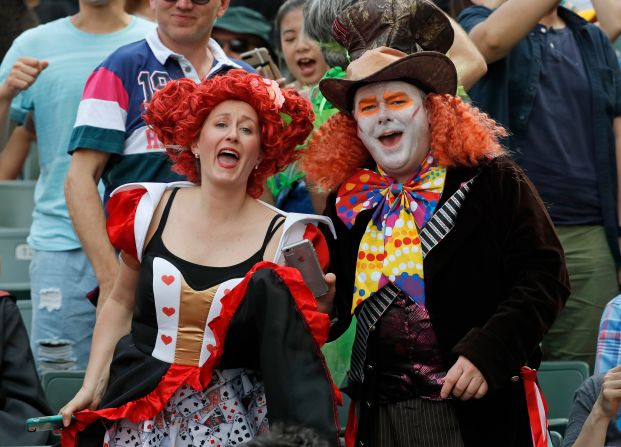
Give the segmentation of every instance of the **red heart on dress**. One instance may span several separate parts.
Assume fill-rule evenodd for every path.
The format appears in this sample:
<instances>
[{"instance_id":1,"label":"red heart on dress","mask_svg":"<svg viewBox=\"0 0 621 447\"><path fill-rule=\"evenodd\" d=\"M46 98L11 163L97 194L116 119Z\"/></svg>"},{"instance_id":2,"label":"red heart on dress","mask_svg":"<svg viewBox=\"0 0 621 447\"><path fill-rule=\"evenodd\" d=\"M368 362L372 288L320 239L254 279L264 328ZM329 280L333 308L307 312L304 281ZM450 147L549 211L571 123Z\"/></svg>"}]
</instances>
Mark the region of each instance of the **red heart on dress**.
<instances>
[{"instance_id":1,"label":"red heart on dress","mask_svg":"<svg viewBox=\"0 0 621 447\"><path fill-rule=\"evenodd\" d=\"M162 275L161 280L167 285L169 285L173 283L175 279L176 278L172 275Z\"/></svg>"},{"instance_id":2,"label":"red heart on dress","mask_svg":"<svg viewBox=\"0 0 621 447\"><path fill-rule=\"evenodd\" d=\"M170 336L165 335L161 335L161 339L164 344L167 345L171 343L172 341L172 337Z\"/></svg>"},{"instance_id":3,"label":"red heart on dress","mask_svg":"<svg viewBox=\"0 0 621 447\"><path fill-rule=\"evenodd\" d=\"M163 307L162 310L163 313L170 317L171 316L175 313L175 308L171 307Z\"/></svg>"},{"instance_id":4,"label":"red heart on dress","mask_svg":"<svg viewBox=\"0 0 621 447\"><path fill-rule=\"evenodd\" d=\"M228 293L232 290L228 288L224 290L224 295L228 294Z\"/></svg>"},{"instance_id":5,"label":"red heart on dress","mask_svg":"<svg viewBox=\"0 0 621 447\"><path fill-rule=\"evenodd\" d=\"M153 428L151 424L150 423L147 427L148 430L151 430Z\"/></svg>"}]
</instances>

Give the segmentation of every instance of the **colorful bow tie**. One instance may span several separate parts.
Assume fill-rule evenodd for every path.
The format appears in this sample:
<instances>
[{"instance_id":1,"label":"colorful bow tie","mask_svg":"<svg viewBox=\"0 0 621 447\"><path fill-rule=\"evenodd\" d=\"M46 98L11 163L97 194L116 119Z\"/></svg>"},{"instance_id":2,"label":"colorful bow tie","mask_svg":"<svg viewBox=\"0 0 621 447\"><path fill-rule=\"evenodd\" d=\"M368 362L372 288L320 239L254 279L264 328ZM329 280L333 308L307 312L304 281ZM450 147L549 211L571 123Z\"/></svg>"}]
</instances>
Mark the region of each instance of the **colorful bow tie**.
<instances>
[{"instance_id":1,"label":"colorful bow tie","mask_svg":"<svg viewBox=\"0 0 621 447\"><path fill-rule=\"evenodd\" d=\"M365 169L359 170L340 186L337 198L337 213L339 217L348 228L352 228L359 213L364 210L375 209L360 243L357 262L352 313L365 300L389 281L393 282L415 302L422 305L425 301L423 267L423 259L418 231L428 222L434 212L443 190L447 169L438 166L429 153L412 179L403 184L388 176L378 167L378 172Z\"/></svg>"}]
</instances>

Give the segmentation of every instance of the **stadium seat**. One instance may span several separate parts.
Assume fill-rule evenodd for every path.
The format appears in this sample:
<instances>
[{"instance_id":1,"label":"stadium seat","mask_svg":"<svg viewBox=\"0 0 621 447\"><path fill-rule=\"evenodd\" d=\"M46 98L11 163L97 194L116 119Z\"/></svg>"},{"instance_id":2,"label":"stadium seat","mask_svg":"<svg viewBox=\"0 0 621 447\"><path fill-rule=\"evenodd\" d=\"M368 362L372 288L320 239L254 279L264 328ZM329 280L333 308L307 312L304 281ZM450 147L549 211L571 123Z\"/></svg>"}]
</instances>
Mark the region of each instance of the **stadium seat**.
<instances>
[{"instance_id":1,"label":"stadium seat","mask_svg":"<svg viewBox=\"0 0 621 447\"><path fill-rule=\"evenodd\" d=\"M32 253L30 248L26 241L29 232L29 228L12 228L0 227L0 290L5 290L10 292L19 297L19 292L29 291L30 284L29 271L30 261L32 257Z\"/></svg>"},{"instance_id":2,"label":"stadium seat","mask_svg":"<svg viewBox=\"0 0 621 447\"><path fill-rule=\"evenodd\" d=\"M575 392L579 387L589 376L589 367L587 363L579 361L546 361L541 364L538 373L538 379L548 406L548 418L550 430L556 431L562 436L564 436L570 410L573 400Z\"/></svg>"},{"instance_id":3,"label":"stadium seat","mask_svg":"<svg viewBox=\"0 0 621 447\"><path fill-rule=\"evenodd\" d=\"M43 374L41 380L43 388L48 400L50 407L55 415L67 402L73 398L82 385L84 377L85 371L48 371Z\"/></svg>"},{"instance_id":4,"label":"stadium seat","mask_svg":"<svg viewBox=\"0 0 621 447\"><path fill-rule=\"evenodd\" d=\"M34 193L35 181L29 180L2 180L0 183L0 202L2 205L0 208L0 227L15 228L29 228L32 222L32 214L34 206Z\"/></svg>"},{"instance_id":5,"label":"stadium seat","mask_svg":"<svg viewBox=\"0 0 621 447\"><path fill-rule=\"evenodd\" d=\"M550 431L550 435L551 445L553 447L561 447L562 445L563 438L561 434L555 431Z\"/></svg>"}]
</instances>

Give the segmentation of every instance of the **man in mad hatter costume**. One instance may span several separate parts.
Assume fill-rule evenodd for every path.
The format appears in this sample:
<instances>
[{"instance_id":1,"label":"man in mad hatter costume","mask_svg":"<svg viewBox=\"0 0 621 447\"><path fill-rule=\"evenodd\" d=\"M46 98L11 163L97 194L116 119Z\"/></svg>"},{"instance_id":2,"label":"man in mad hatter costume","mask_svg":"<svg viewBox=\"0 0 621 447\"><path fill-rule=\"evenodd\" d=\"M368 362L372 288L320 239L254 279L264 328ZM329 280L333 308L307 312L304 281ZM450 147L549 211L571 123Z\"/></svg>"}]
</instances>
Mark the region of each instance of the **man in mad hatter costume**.
<instances>
[{"instance_id":1,"label":"man in mad hatter costume","mask_svg":"<svg viewBox=\"0 0 621 447\"><path fill-rule=\"evenodd\" d=\"M561 247L545 208L529 180L504 152L497 140L506 132L485 115L455 97L456 77L454 66L444 53L452 42L452 31L445 16L429 1L418 0L402 15L403 3L364 0L345 10L334 23L333 33L353 57L345 79L326 79L320 83L321 92L340 112L315 133L305 157L304 169L311 180L332 191L326 212L336 225L338 239L330 239L331 269L337 277L334 336L347 328L354 314L358 321L347 390L353 399L347 431L347 445L400 446L545 446L547 439L543 406L539 404L534 370L540 363L539 343L561 309L570 290Z\"/></svg>"}]
</instances>

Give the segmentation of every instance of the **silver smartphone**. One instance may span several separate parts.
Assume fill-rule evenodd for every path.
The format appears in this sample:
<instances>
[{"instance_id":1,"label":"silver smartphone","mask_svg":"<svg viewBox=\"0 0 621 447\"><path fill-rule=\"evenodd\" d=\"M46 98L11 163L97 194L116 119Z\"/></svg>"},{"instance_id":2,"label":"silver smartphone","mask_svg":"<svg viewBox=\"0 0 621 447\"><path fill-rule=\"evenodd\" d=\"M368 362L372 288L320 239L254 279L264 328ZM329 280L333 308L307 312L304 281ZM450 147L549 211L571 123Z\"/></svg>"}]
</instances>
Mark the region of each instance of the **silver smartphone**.
<instances>
[{"instance_id":1,"label":"silver smartphone","mask_svg":"<svg viewBox=\"0 0 621 447\"><path fill-rule=\"evenodd\" d=\"M286 265L295 268L299 270L305 282L315 297L323 296L328 292L329 288L325 281L323 273L314 248L311 242L307 238L300 241L284 247L282 249Z\"/></svg>"}]
</instances>

